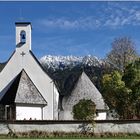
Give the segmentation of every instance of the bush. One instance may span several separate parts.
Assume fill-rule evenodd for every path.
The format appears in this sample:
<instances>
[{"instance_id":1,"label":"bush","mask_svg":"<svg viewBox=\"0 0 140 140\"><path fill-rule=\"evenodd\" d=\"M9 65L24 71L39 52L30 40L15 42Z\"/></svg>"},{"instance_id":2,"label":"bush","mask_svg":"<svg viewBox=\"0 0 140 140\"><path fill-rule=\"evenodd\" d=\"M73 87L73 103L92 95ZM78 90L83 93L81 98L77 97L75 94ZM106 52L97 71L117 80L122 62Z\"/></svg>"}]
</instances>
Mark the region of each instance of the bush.
<instances>
[{"instance_id":1,"label":"bush","mask_svg":"<svg viewBox=\"0 0 140 140\"><path fill-rule=\"evenodd\" d=\"M94 102L90 100L87 100L83 99L78 102L80 103L77 103L77 104L73 106L73 111L74 117L73 115L74 119L79 120L86 120L90 118L94 118L92 117L95 116L96 108L96 106Z\"/></svg>"}]
</instances>

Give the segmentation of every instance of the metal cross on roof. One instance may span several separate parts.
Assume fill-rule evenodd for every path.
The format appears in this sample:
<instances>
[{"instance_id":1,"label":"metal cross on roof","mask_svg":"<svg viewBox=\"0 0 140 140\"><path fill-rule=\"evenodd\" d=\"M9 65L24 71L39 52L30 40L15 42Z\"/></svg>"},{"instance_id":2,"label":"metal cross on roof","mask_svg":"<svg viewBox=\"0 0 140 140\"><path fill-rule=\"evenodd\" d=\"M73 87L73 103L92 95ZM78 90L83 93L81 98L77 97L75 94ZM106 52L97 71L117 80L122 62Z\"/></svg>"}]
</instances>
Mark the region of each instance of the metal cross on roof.
<instances>
[{"instance_id":1,"label":"metal cross on roof","mask_svg":"<svg viewBox=\"0 0 140 140\"><path fill-rule=\"evenodd\" d=\"M23 52L21 53L19 54L23 56L26 54Z\"/></svg>"},{"instance_id":2,"label":"metal cross on roof","mask_svg":"<svg viewBox=\"0 0 140 140\"><path fill-rule=\"evenodd\" d=\"M23 14L22 9L23 8L18 9L20 10L19 13L20 11L19 16L19 21L23 21L24 19L22 12Z\"/></svg>"}]
</instances>

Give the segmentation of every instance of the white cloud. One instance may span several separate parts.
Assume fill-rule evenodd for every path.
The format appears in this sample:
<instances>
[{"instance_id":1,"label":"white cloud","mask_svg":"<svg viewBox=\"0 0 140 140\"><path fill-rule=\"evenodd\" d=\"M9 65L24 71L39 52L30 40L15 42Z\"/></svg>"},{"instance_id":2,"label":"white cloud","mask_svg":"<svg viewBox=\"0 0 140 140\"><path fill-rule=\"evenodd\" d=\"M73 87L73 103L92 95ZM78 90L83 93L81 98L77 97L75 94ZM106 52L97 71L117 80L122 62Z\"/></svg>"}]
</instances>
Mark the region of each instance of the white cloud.
<instances>
[{"instance_id":1,"label":"white cloud","mask_svg":"<svg viewBox=\"0 0 140 140\"><path fill-rule=\"evenodd\" d=\"M84 14L84 15L77 18L75 16L72 18L68 17L50 18L43 19L39 20L39 23L47 28L53 28L69 30L73 29L74 30L80 30L97 29L101 27L118 28L119 26L119 28L126 25L130 25L134 26L136 25L140 25L140 11L138 7L132 3L130 2L108 2L107 5L105 5L99 8L95 9L95 7L94 7L89 10L92 10L91 14L88 15Z\"/></svg>"},{"instance_id":2,"label":"white cloud","mask_svg":"<svg viewBox=\"0 0 140 140\"><path fill-rule=\"evenodd\" d=\"M140 11L135 11L134 13L136 20L138 20L139 22L140 18Z\"/></svg>"},{"instance_id":3,"label":"white cloud","mask_svg":"<svg viewBox=\"0 0 140 140\"><path fill-rule=\"evenodd\" d=\"M100 20L96 19L95 19L91 16L87 17L81 17L77 19L73 20L71 20L64 18L47 19L38 20L40 21L38 22L42 25L43 25L48 28L55 28L66 29L70 30L68 29L90 29L88 28L93 29L99 27L101 23L100 24Z\"/></svg>"},{"instance_id":4,"label":"white cloud","mask_svg":"<svg viewBox=\"0 0 140 140\"><path fill-rule=\"evenodd\" d=\"M113 2L109 3L108 11L106 10L109 14L110 11L110 15L106 18L104 18L105 24L101 24L104 26L109 26L115 28L121 27L126 25L137 26L135 25L140 25L140 12L139 8L135 5L132 5L135 3L128 2L124 3L124 2L122 3Z\"/></svg>"},{"instance_id":5,"label":"white cloud","mask_svg":"<svg viewBox=\"0 0 140 140\"><path fill-rule=\"evenodd\" d=\"M76 21L72 21L61 18L57 19L45 19L41 20L41 24L46 26L49 27L56 27L68 29L75 28L77 27L79 23L75 20Z\"/></svg>"}]
</instances>

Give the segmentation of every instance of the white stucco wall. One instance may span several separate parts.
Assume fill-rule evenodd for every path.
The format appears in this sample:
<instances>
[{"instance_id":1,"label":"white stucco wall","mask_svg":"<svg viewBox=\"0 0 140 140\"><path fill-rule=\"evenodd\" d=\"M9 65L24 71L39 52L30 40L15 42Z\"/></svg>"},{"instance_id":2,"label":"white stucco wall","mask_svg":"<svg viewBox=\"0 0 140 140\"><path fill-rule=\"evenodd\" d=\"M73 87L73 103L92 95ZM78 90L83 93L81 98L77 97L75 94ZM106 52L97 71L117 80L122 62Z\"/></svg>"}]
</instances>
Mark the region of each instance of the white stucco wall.
<instances>
[{"instance_id":1,"label":"white stucco wall","mask_svg":"<svg viewBox=\"0 0 140 140\"><path fill-rule=\"evenodd\" d=\"M2 122L0 124L0 134L8 134L10 131L11 130L14 132L27 132L34 131L52 132L72 132L81 132L83 128L81 127L83 123L71 123L67 122L63 123L58 123L56 122L39 124L34 123L30 124L26 123L24 125L24 122L20 124L21 123L13 123L9 124ZM120 122L116 123L116 121L108 122L108 121L103 123L99 122L100 123L96 122L95 124L94 131L95 134L111 133L115 134L114 133L118 134L117 133L125 134L123 133L130 134L140 134L140 123L139 121L129 122ZM93 127L90 124L85 127ZM92 130L88 129L87 130L94 132Z\"/></svg>"},{"instance_id":2,"label":"white stucco wall","mask_svg":"<svg viewBox=\"0 0 140 140\"><path fill-rule=\"evenodd\" d=\"M71 111L67 110L63 111L62 110L59 114L59 120L74 120L73 115L73 113ZM106 120L107 116L107 113L105 112L101 112L99 113L98 111L98 114L95 118L95 120Z\"/></svg>"},{"instance_id":3,"label":"white stucco wall","mask_svg":"<svg viewBox=\"0 0 140 140\"><path fill-rule=\"evenodd\" d=\"M26 38L27 38L26 42L23 46L19 47L17 47L15 52L11 59L10 60L4 68L0 74L0 99L2 94L3 96L3 92L2 92L4 89L9 83L11 81L20 73L23 68L29 76L32 81L44 98L47 102L47 106L43 108L43 119L51 120L56 119L57 119L58 113L58 109L55 107L58 107L58 97L59 95L54 84L52 80L42 69L38 64L33 57L30 52L31 46L31 26L27 26L25 27L16 27L16 43L17 45L19 41L20 31L25 30L26 32ZM21 54L23 51L25 54L23 57Z\"/></svg>"},{"instance_id":4,"label":"white stucco wall","mask_svg":"<svg viewBox=\"0 0 140 140\"><path fill-rule=\"evenodd\" d=\"M73 116L72 112L68 110L63 110L65 111L60 111L59 114L59 120L73 120Z\"/></svg>"},{"instance_id":5,"label":"white stucco wall","mask_svg":"<svg viewBox=\"0 0 140 140\"><path fill-rule=\"evenodd\" d=\"M54 120L58 120L58 106L59 102L58 104L59 98L59 94L57 89L55 85L54 86L53 90L54 88L54 110L53 108L54 116Z\"/></svg>"},{"instance_id":6,"label":"white stucco wall","mask_svg":"<svg viewBox=\"0 0 140 140\"><path fill-rule=\"evenodd\" d=\"M105 112L102 112L98 113L98 114L95 119L96 120L106 120L107 116L107 113Z\"/></svg>"},{"instance_id":7,"label":"white stucco wall","mask_svg":"<svg viewBox=\"0 0 140 140\"><path fill-rule=\"evenodd\" d=\"M32 119L33 120L41 120L42 118L42 111L41 107L29 107L21 106L17 106L16 109L16 119L19 120L24 120L24 119L28 120Z\"/></svg>"}]
</instances>

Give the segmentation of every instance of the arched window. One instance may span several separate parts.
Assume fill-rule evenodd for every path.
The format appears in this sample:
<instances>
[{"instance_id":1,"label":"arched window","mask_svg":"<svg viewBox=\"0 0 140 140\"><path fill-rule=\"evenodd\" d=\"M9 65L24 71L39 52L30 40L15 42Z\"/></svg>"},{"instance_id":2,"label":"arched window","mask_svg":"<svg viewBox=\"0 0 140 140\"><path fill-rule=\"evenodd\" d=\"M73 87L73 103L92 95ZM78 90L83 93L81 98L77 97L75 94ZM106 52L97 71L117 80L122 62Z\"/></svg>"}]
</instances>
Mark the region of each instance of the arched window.
<instances>
[{"instance_id":1,"label":"arched window","mask_svg":"<svg viewBox=\"0 0 140 140\"><path fill-rule=\"evenodd\" d=\"M20 36L20 41L21 43L25 43L26 41L26 32L25 31L21 31Z\"/></svg>"}]
</instances>

